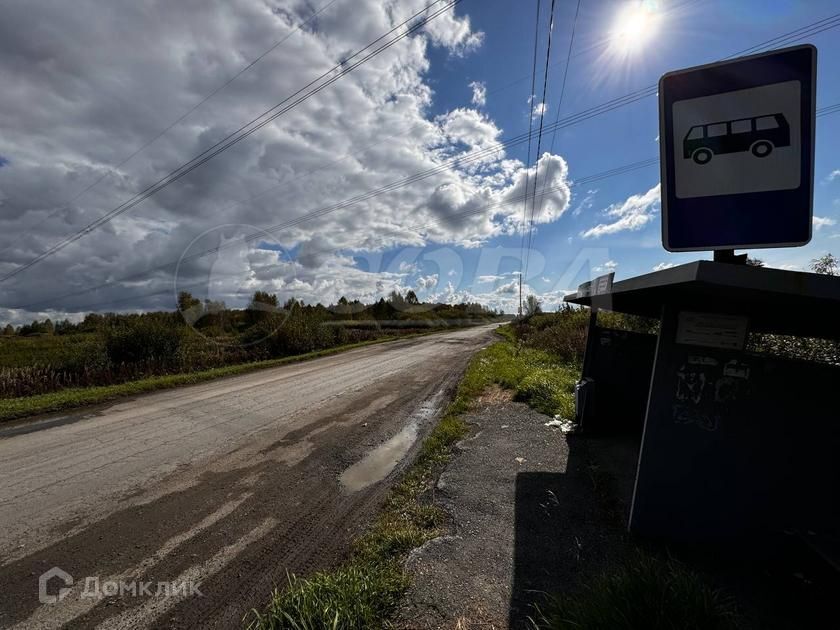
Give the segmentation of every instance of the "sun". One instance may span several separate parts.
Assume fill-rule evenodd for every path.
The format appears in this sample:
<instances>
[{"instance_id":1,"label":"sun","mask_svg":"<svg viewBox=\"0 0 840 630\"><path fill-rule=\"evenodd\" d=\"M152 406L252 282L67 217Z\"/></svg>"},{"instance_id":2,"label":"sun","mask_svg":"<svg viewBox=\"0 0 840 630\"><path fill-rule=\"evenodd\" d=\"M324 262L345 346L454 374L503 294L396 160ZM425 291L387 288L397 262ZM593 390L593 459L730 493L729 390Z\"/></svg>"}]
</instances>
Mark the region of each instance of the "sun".
<instances>
[{"instance_id":1,"label":"sun","mask_svg":"<svg viewBox=\"0 0 840 630\"><path fill-rule=\"evenodd\" d=\"M641 50L658 32L660 19L657 2L650 0L635 0L624 5L616 16L611 32L610 41L611 48L626 54Z\"/></svg>"}]
</instances>

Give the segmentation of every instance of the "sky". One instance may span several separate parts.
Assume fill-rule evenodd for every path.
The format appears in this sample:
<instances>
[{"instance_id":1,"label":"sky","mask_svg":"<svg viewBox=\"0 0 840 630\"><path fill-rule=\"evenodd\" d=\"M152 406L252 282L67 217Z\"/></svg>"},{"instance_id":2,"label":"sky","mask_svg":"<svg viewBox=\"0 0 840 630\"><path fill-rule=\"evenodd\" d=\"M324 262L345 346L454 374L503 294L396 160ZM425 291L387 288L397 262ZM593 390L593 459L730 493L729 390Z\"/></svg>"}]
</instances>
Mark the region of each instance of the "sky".
<instances>
[{"instance_id":1,"label":"sky","mask_svg":"<svg viewBox=\"0 0 840 630\"><path fill-rule=\"evenodd\" d=\"M710 256L703 252L672 254L662 248L658 156L658 103L653 94L550 132L555 122L656 84L663 72L719 60L837 13L836 1L556 0L547 73L550 0L522 0L462 0L413 32L363 63L352 55L426 7L432 0L146 0L60 3L24 0L5 2L0 39L0 277L0 323L21 323L42 317L78 319L87 312L173 309L178 290L241 308L256 289L327 305L342 297L372 302L394 290L414 290L423 301L471 301L514 313L518 305L518 272L524 271L524 294L535 293L549 311L582 281L612 270L619 279ZM825 115L817 121L813 240L808 246L751 251L771 267L806 271L810 260L830 250L840 254L840 115ZM783 44L811 42L819 49L817 108L840 103L840 28L826 21L827 30ZM281 115L140 203L121 206L271 107L286 102ZM528 144L523 135L541 123L548 129ZM94 229L84 229L117 208L120 212ZM535 203L524 201L536 180ZM531 90L536 35L537 64Z\"/></svg>"}]
</instances>

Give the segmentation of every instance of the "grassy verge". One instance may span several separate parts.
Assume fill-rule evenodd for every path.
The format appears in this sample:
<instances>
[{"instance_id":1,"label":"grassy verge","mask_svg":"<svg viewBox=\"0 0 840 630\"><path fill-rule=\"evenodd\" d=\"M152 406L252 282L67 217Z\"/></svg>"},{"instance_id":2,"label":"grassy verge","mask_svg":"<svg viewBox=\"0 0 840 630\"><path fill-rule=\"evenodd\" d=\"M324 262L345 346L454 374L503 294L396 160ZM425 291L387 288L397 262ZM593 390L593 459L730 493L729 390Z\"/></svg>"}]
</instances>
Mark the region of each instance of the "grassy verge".
<instances>
[{"instance_id":1,"label":"grassy verge","mask_svg":"<svg viewBox=\"0 0 840 630\"><path fill-rule=\"evenodd\" d=\"M503 339L474 355L443 418L423 444L419 456L391 492L383 508L368 532L354 543L350 559L338 568L305 578L290 576L284 588L277 590L264 611L254 611L244 620L250 630L312 630L316 629L357 630L386 627L409 583L403 568L408 552L443 533L447 516L427 498L437 476L451 458L454 444L469 431L462 415L470 409L475 399L493 383L515 391L516 398L543 412L572 418L572 390L580 368L560 361L543 351L518 345L509 326L497 329ZM584 628L591 630L727 629L736 628L738 619L730 601L681 564L639 551L619 566L589 582L574 592L553 598L532 623L536 630L567 630Z\"/></svg>"},{"instance_id":2,"label":"grassy verge","mask_svg":"<svg viewBox=\"0 0 840 630\"><path fill-rule=\"evenodd\" d=\"M291 575L284 588L276 591L266 610L253 612L246 621L249 629L306 630L318 628L349 630L381 628L393 612L409 583L402 566L409 552L443 533L446 517L442 510L428 501L428 492L437 476L452 456L454 444L467 434L468 426L462 417L485 389L494 383L516 389L518 397L550 412L567 412L574 381L571 368L560 366L545 353L526 349L518 352L502 327L500 334L506 339L481 350L472 359L444 416L424 442L417 458L391 492L381 512L367 533L355 542L350 559L343 566L302 579ZM534 370L541 371L559 370L560 376L532 379Z\"/></svg>"},{"instance_id":3,"label":"grassy verge","mask_svg":"<svg viewBox=\"0 0 840 630\"><path fill-rule=\"evenodd\" d=\"M730 630L738 627L740 618L732 601L708 585L695 573L682 564L672 559L661 559L638 550L626 563L586 583L578 592L557 597L543 610L533 625L540 630L631 630L642 628L649 630Z\"/></svg>"},{"instance_id":4,"label":"grassy verge","mask_svg":"<svg viewBox=\"0 0 840 630\"><path fill-rule=\"evenodd\" d=\"M549 353L525 346L518 346L513 340L513 333L507 325L497 329L506 340L486 349L480 357L480 368L484 379L490 383L496 383L515 392L515 399L526 403L534 409L551 416L558 415L565 419L574 418L574 386L579 377L580 369L576 365L562 362Z\"/></svg>"},{"instance_id":5,"label":"grassy verge","mask_svg":"<svg viewBox=\"0 0 840 630\"><path fill-rule=\"evenodd\" d=\"M153 391L172 388L250 372L330 355L361 347L402 339L408 339L442 331L385 337L375 340L345 345L309 353L276 359L251 362L188 373L158 376L107 386L66 389L51 393L32 396L0 400L0 422L33 415L70 409L100 403Z\"/></svg>"}]
</instances>

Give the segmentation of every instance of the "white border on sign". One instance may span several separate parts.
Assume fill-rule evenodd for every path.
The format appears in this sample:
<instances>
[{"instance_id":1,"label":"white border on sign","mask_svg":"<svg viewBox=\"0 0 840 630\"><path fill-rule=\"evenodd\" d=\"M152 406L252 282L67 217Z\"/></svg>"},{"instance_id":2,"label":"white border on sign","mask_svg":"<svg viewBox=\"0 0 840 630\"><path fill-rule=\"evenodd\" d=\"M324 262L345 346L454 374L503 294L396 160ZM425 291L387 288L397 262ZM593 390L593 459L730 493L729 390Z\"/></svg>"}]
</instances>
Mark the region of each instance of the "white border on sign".
<instances>
[{"instance_id":1,"label":"white border on sign","mask_svg":"<svg viewBox=\"0 0 840 630\"><path fill-rule=\"evenodd\" d=\"M817 50L813 44L803 44L723 61L715 62L667 72L660 77L658 85L660 142L660 178L662 222L661 238L664 249L670 252L708 251L742 249L757 249L781 247L794 247L807 245L813 238L813 210L816 120L816 84ZM801 49L811 49L813 57L811 83L811 101L809 113L811 117L811 149L810 153L811 173L810 183L808 236L805 242L737 244L731 245L682 248L671 248L668 239L668 192L667 181L666 138L663 83L666 78L728 64L760 58Z\"/></svg>"}]
</instances>

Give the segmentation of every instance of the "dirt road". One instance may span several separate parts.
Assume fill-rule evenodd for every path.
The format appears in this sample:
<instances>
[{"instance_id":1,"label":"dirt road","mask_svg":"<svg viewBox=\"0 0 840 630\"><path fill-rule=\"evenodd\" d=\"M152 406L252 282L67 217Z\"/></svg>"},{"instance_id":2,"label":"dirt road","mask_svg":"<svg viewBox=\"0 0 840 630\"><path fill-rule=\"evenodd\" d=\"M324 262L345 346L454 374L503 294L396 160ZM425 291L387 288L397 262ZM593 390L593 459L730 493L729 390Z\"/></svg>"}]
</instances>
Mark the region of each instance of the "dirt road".
<instances>
[{"instance_id":1,"label":"dirt road","mask_svg":"<svg viewBox=\"0 0 840 630\"><path fill-rule=\"evenodd\" d=\"M331 565L346 554L348 541L370 521L399 467L408 460L450 395L471 353L491 340L491 326L356 349L339 355L146 396L75 415L0 427L0 627L55 628L237 627L251 608L263 606L274 586L284 584L287 572L302 573ZM61 597L56 603L40 603L38 577L55 566L65 572L48 581L45 595Z\"/></svg>"}]
</instances>

